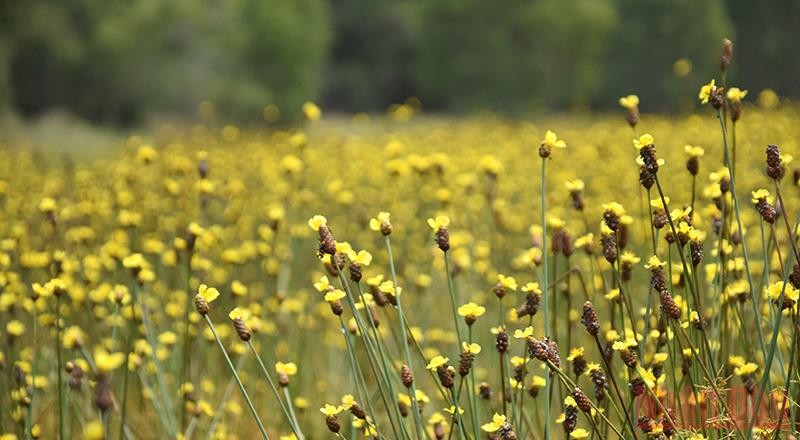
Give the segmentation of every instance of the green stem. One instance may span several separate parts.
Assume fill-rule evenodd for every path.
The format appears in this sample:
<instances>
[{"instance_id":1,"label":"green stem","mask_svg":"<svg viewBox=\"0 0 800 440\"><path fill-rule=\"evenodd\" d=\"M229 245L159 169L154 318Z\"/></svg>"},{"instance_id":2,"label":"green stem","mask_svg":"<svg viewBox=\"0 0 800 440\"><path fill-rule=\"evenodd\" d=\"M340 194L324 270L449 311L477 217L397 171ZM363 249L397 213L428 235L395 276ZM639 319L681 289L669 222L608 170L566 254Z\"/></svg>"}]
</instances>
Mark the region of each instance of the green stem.
<instances>
[{"instance_id":1,"label":"green stem","mask_svg":"<svg viewBox=\"0 0 800 440\"><path fill-rule=\"evenodd\" d=\"M548 316L550 312L548 298L548 267L547 244L546 205L545 195L546 191L546 158L543 157L541 167L540 201L542 236L542 247L543 267L542 284L545 288L544 295L544 330L546 336L552 333ZM551 434L551 402L549 397L552 384L548 366L545 372L545 399L546 403L545 408L546 413L545 434L545 438L550 438Z\"/></svg>"},{"instance_id":2,"label":"green stem","mask_svg":"<svg viewBox=\"0 0 800 440\"><path fill-rule=\"evenodd\" d=\"M257 361L265 377L274 396L278 402L292 430L299 440L303 440L304 437L297 423L293 418L287 408L284 404L271 376L258 353L250 340L248 340L247 344Z\"/></svg>"},{"instance_id":3,"label":"green stem","mask_svg":"<svg viewBox=\"0 0 800 440\"><path fill-rule=\"evenodd\" d=\"M260 418L259 417L255 408L243 384L240 379L235 367L231 361L225 348L217 333L213 324L207 314L204 314L203 316L213 335L217 343L231 372L239 387L258 426L264 440L269 440L269 437Z\"/></svg>"},{"instance_id":4,"label":"green stem","mask_svg":"<svg viewBox=\"0 0 800 440\"><path fill-rule=\"evenodd\" d=\"M403 312L401 295L397 294L396 299L401 330L401 339L405 361L413 376L413 366L410 355L405 317ZM416 396L416 385L412 382L410 388L413 414L415 423L417 440L423 439L423 429L421 417ZM399 287L397 283L395 266L394 265L391 241L388 235L384 236L386 245L393 288L395 292L399 294ZM377 332L374 327L374 322L368 315L368 321L372 324L374 333L376 334L376 341L380 350L380 342L377 338ZM458 328L458 322L454 323ZM365 308L368 307L365 301Z\"/></svg>"},{"instance_id":5,"label":"green stem","mask_svg":"<svg viewBox=\"0 0 800 440\"><path fill-rule=\"evenodd\" d=\"M62 369L63 371L61 340L61 334L60 295L56 295L56 324L57 336L55 341L57 354L57 365L58 387L59 417L60 439L63 440L67 440L67 433L65 417L65 397L63 389L64 383Z\"/></svg>"}]
</instances>

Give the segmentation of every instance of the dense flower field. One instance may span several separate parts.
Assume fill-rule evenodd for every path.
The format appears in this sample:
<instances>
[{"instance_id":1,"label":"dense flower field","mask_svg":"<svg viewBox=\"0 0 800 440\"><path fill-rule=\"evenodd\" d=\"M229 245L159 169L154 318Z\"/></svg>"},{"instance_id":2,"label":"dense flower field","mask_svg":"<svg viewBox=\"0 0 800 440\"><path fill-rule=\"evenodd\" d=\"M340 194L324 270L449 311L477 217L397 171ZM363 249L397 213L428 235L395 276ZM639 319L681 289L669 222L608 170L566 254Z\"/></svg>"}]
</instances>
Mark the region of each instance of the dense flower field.
<instances>
[{"instance_id":1,"label":"dense flower field","mask_svg":"<svg viewBox=\"0 0 800 440\"><path fill-rule=\"evenodd\" d=\"M800 275L796 237L800 174L790 156L797 151L800 108L790 104L757 107L747 104L746 91L724 87L724 76L699 91L705 105L694 114L668 117L639 113L639 98L625 97L619 114L546 116L534 121L479 115L457 119L417 115L414 106L399 106L385 119L327 120L314 104L305 105L306 125L290 129L196 126L129 138L123 147L97 160L67 162L6 144L0 151L0 373L0 438L273 438L576 438L737 438L770 437L776 426L796 431L798 340L797 304Z\"/></svg>"}]
</instances>

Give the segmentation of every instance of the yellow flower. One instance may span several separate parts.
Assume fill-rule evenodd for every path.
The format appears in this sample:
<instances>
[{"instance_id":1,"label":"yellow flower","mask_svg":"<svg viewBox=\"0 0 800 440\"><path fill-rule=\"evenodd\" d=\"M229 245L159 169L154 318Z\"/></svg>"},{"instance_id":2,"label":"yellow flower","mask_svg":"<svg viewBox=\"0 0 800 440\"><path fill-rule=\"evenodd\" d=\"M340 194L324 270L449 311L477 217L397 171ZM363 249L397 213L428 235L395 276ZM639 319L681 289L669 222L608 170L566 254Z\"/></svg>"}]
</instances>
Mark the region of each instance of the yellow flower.
<instances>
[{"instance_id":1,"label":"yellow flower","mask_svg":"<svg viewBox=\"0 0 800 440\"><path fill-rule=\"evenodd\" d=\"M582 357L584 354L584 348L582 347L578 347L571 350L569 355L566 359L571 362L577 358Z\"/></svg>"},{"instance_id":2,"label":"yellow flower","mask_svg":"<svg viewBox=\"0 0 800 440\"><path fill-rule=\"evenodd\" d=\"M330 303L330 302L334 302L340 300L346 296L345 292L339 289L336 289L329 291L325 294L324 299L326 301Z\"/></svg>"},{"instance_id":3,"label":"yellow flower","mask_svg":"<svg viewBox=\"0 0 800 440\"><path fill-rule=\"evenodd\" d=\"M8 334L17 337L21 336L25 331L25 325L21 322L17 320L13 320L8 322L6 326L6 330Z\"/></svg>"},{"instance_id":4,"label":"yellow flower","mask_svg":"<svg viewBox=\"0 0 800 440\"><path fill-rule=\"evenodd\" d=\"M452 406L452 405L448 408L446 408L443 410L451 414L455 414L455 406ZM458 410L459 414L463 414L464 413L464 409L461 407L459 407Z\"/></svg>"},{"instance_id":5,"label":"yellow flower","mask_svg":"<svg viewBox=\"0 0 800 440\"><path fill-rule=\"evenodd\" d=\"M324 415L328 417L331 417L336 415L340 413L343 409L341 406L334 406L329 404L325 404L324 408L320 408L320 412Z\"/></svg>"},{"instance_id":6,"label":"yellow flower","mask_svg":"<svg viewBox=\"0 0 800 440\"><path fill-rule=\"evenodd\" d=\"M285 363L281 362L277 362L275 365L276 372L280 374L284 374L288 376L292 376L296 374L298 370L297 365L292 362Z\"/></svg>"},{"instance_id":7,"label":"yellow flower","mask_svg":"<svg viewBox=\"0 0 800 440\"><path fill-rule=\"evenodd\" d=\"M349 259L354 263L363 266L369 266L373 258L371 254L366 250L362 250L357 253L351 249L347 254Z\"/></svg>"},{"instance_id":8,"label":"yellow flower","mask_svg":"<svg viewBox=\"0 0 800 440\"><path fill-rule=\"evenodd\" d=\"M566 146L565 141L558 139L557 134L549 130L547 130L545 134L544 138L541 143L544 146L550 148L556 147L557 148L565 148Z\"/></svg>"},{"instance_id":9,"label":"yellow flower","mask_svg":"<svg viewBox=\"0 0 800 440\"><path fill-rule=\"evenodd\" d=\"M435 370L444 365L449 361L449 358L440 356L434 356L426 367L426 369L433 370Z\"/></svg>"},{"instance_id":10,"label":"yellow flower","mask_svg":"<svg viewBox=\"0 0 800 440\"><path fill-rule=\"evenodd\" d=\"M652 135L647 133L642 135L637 139L633 139L633 144L636 149L639 150L646 147L652 146L654 143L654 139Z\"/></svg>"},{"instance_id":11,"label":"yellow flower","mask_svg":"<svg viewBox=\"0 0 800 440\"><path fill-rule=\"evenodd\" d=\"M402 293L403 289L399 286L395 287L393 281L388 280L381 283L378 288L381 292L393 296L398 296Z\"/></svg>"},{"instance_id":12,"label":"yellow flower","mask_svg":"<svg viewBox=\"0 0 800 440\"><path fill-rule=\"evenodd\" d=\"M447 423L446 420L447 420L442 414L438 412L434 412L429 418L428 420L428 424L433 425Z\"/></svg>"},{"instance_id":13,"label":"yellow flower","mask_svg":"<svg viewBox=\"0 0 800 440\"><path fill-rule=\"evenodd\" d=\"M648 387L652 389L655 385L657 380L653 372L649 369L645 369L638 364L636 368L639 375Z\"/></svg>"},{"instance_id":14,"label":"yellow flower","mask_svg":"<svg viewBox=\"0 0 800 440\"><path fill-rule=\"evenodd\" d=\"M315 103L311 102L305 102L302 106L302 111L305 118L309 121L314 121L318 120L321 116L321 111L319 107Z\"/></svg>"},{"instance_id":15,"label":"yellow flower","mask_svg":"<svg viewBox=\"0 0 800 440\"><path fill-rule=\"evenodd\" d=\"M231 284L231 293L237 296L242 296L246 295L248 291L248 287L245 284L238 280L234 280Z\"/></svg>"},{"instance_id":16,"label":"yellow flower","mask_svg":"<svg viewBox=\"0 0 800 440\"><path fill-rule=\"evenodd\" d=\"M784 292L784 297L794 301L798 300L800 296L800 292L790 283L785 284L785 290L783 281L777 281L777 282L767 287L766 290L769 297L774 301L778 300L780 297L782 292Z\"/></svg>"},{"instance_id":17,"label":"yellow flower","mask_svg":"<svg viewBox=\"0 0 800 440\"><path fill-rule=\"evenodd\" d=\"M738 376L743 376L753 374L758 368L757 364L749 362L740 367L734 368L734 374Z\"/></svg>"},{"instance_id":18,"label":"yellow flower","mask_svg":"<svg viewBox=\"0 0 800 440\"><path fill-rule=\"evenodd\" d=\"M748 92L747 90L742 90L737 87L731 87L728 91L726 96L730 102L736 103L740 103L746 96Z\"/></svg>"},{"instance_id":19,"label":"yellow flower","mask_svg":"<svg viewBox=\"0 0 800 440\"><path fill-rule=\"evenodd\" d=\"M204 284L200 284L198 291L198 295L202 296L209 304L215 300L220 296L219 292L216 288L210 287Z\"/></svg>"},{"instance_id":20,"label":"yellow flower","mask_svg":"<svg viewBox=\"0 0 800 440\"><path fill-rule=\"evenodd\" d=\"M102 422L98 420L94 420L84 425L84 440L105 440L105 435L104 426Z\"/></svg>"},{"instance_id":21,"label":"yellow flower","mask_svg":"<svg viewBox=\"0 0 800 440\"><path fill-rule=\"evenodd\" d=\"M86 339L86 335L80 327L75 326L71 326L65 330L62 336L62 340L64 348L70 349L83 346Z\"/></svg>"},{"instance_id":22,"label":"yellow flower","mask_svg":"<svg viewBox=\"0 0 800 440\"><path fill-rule=\"evenodd\" d=\"M488 423L482 425L482 430L486 432L495 432L501 429L505 426L506 422L506 416L501 414L495 413L492 418L492 422Z\"/></svg>"},{"instance_id":23,"label":"yellow flower","mask_svg":"<svg viewBox=\"0 0 800 440\"><path fill-rule=\"evenodd\" d=\"M752 196L752 203L757 203L759 199L768 199L770 195L769 191L765 189L762 188L752 192L751 194Z\"/></svg>"},{"instance_id":24,"label":"yellow flower","mask_svg":"<svg viewBox=\"0 0 800 440\"><path fill-rule=\"evenodd\" d=\"M341 400L342 404L342 408L345 410L349 410L353 405L357 403L353 395L349 394L347 394L343 396Z\"/></svg>"},{"instance_id":25,"label":"yellow flower","mask_svg":"<svg viewBox=\"0 0 800 440\"><path fill-rule=\"evenodd\" d=\"M165 331L158 336L158 342L163 345L168 346L174 346L177 342L177 336L174 332L170 331Z\"/></svg>"},{"instance_id":26,"label":"yellow flower","mask_svg":"<svg viewBox=\"0 0 800 440\"><path fill-rule=\"evenodd\" d=\"M534 282L527 282L521 289L522 291L528 293L534 293L541 296L542 292L538 283Z\"/></svg>"},{"instance_id":27,"label":"yellow flower","mask_svg":"<svg viewBox=\"0 0 800 440\"><path fill-rule=\"evenodd\" d=\"M744 365L745 361L744 357L731 355L729 358L728 362L730 366L736 367L740 367Z\"/></svg>"},{"instance_id":28,"label":"yellow flower","mask_svg":"<svg viewBox=\"0 0 800 440\"><path fill-rule=\"evenodd\" d=\"M526 339L531 336L533 335L533 326L529 326L524 329L525 330L516 329L514 333L513 337L517 339Z\"/></svg>"},{"instance_id":29,"label":"yellow flower","mask_svg":"<svg viewBox=\"0 0 800 440\"><path fill-rule=\"evenodd\" d=\"M498 279L500 284L504 287L508 289L516 291L516 290L518 286L516 281L513 277L509 276L506 276L502 274L498 274Z\"/></svg>"},{"instance_id":30,"label":"yellow flower","mask_svg":"<svg viewBox=\"0 0 800 440\"><path fill-rule=\"evenodd\" d=\"M707 104L712 94L716 89L715 80L713 79L707 84L702 86L699 92L698 97L702 104Z\"/></svg>"},{"instance_id":31,"label":"yellow flower","mask_svg":"<svg viewBox=\"0 0 800 440\"><path fill-rule=\"evenodd\" d=\"M380 231L382 223L390 221L390 212L380 212L376 218L371 218L369 224L370 229L374 231Z\"/></svg>"},{"instance_id":32,"label":"yellow flower","mask_svg":"<svg viewBox=\"0 0 800 440\"><path fill-rule=\"evenodd\" d=\"M314 283L314 286L317 291L322 292L327 292L331 286L328 277L323 275L318 282Z\"/></svg>"},{"instance_id":33,"label":"yellow flower","mask_svg":"<svg viewBox=\"0 0 800 440\"><path fill-rule=\"evenodd\" d=\"M576 192L584 190L585 185L583 181L580 179L575 179L577 180L569 181L565 182L566 189L571 192Z\"/></svg>"},{"instance_id":34,"label":"yellow flower","mask_svg":"<svg viewBox=\"0 0 800 440\"><path fill-rule=\"evenodd\" d=\"M468 343L464 340L462 343L462 352L465 353L474 354L472 355L479 354L481 351L481 347L479 344L475 343Z\"/></svg>"},{"instance_id":35,"label":"yellow flower","mask_svg":"<svg viewBox=\"0 0 800 440\"><path fill-rule=\"evenodd\" d=\"M628 348L636 346L637 344L636 340L632 338L629 338L623 341L615 341L612 346L612 349L618 351L628 349Z\"/></svg>"},{"instance_id":36,"label":"yellow flower","mask_svg":"<svg viewBox=\"0 0 800 440\"><path fill-rule=\"evenodd\" d=\"M532 386L537 388L541 388L545 386L546 386L546 380L543 376L534 375L532 378Z\"/></svg>"},{"instance_id":37,"label":"yellow flower","mask_svg":"<svg viewBox=\"0 0 800 440\"><path fill-rule=\"evenodd\" d=\"M427 221L428 225L435 231L436 231L442 228L447 228L450 223L449 217L445 216L437 216L434 218L429 218Z\"/></svg>"},{"instance_id":38,"label":"yellow flower","mask_svg":"<svg viewBox=\"0 0 800 440\"><path fill-rule=\"evenodd\" d=\"M696 158L702 157L704 154L704 150L702 147L689 145L688 144L684 146L684 150L687 154L688 156Z\"/></svg>"},{"instance_id":39,"label":"yellow flower","mask_svg":"<svg viewBox=\"0 0 800 440\"><path fill-rule=\"evenodd\" d=\"M231 311L228 316L232 320L240 319L243 321L247 321L247 320L250 316L250 312L246 309L245 309L237 307L232 310Z\"/></svg>"},{"instance_id":40,"label":"yellow flower","mask_svg":"<svg viewBox=\"0 0 800 440\"><path fill-rule=\"evenodd\" d=\"M125 353L109 353L101 348L94 351L94 359L98 370L102 372L109 372L121 366L125 361Z\"/></svg>"},{"instance_id":41,"label":"yellow flower","mask_svg":"<svg viewBox=\"0 0 800 440\"><path fill-rule=\"evenodd\" d=\"M576 239L574 245L577 248L582 248L593 243L593 237L594 239L593 233L588 233Z\"/></svg>"},{"instance_id":42,"label":"yellow flower","mask_svg":"<svg viewBox=\"0 0 800 440\"><path fill-rule=\"evenodd\" d=\"M57 207L56 201L52 198L48 197L44 197L40 202L38 206L39 211L46 214L52 213L56 211Z\"/></svg>"},{"instance_id":43,"label":"yellow flower","mask_svg":"<svg viewBox=\"0 0 800 440\"><path fill-rule=\"evenodd\" d=\"M657 269L662 267L666 265L666 262L662 262L656 255L654 255L649 258L647 263L644 267L648 269Z\"/></svg>"},{"instance_id":44,"label":"yellow flower","mask_svg":"<svg viewBox=\"0 0 800 440\"><path fill-rule=\"evenodd\" d=\"M123 267L131 269L140 269L146 266L146 261L143 256L139 253L135 253L130 255L123 258Z\"/></svg>"},{"instance_id":45,"label":"yellow flower","mask_svg":"<svg viewBox=\"0 0 800 440\"><path fill-rule=\"evenodd\" d=\"M588 431L582 428L577 428L570 433L570 438L578 440L587 438L590 434Z\"/></svg>"},{"instance_id":46,"label":"yellow flower","mask_svg":"<svg viewBox=\"0 0 800 440\"><path fill-rule=\"evenodd\" d=\"M324 216L320 215L316 215L314 216L308 220L308 224L314 231L318 231L321 226L327 224L327 220Z\"/></svg>"},{"instance_id":47,"label":"yellow flower","mask_svg":"<svg viewBox=\"0 0 800 440\"><path fill-rule=\"evenodd\" d=\"M632 110L637 108L639 104L639 96L631 94L623 97L619 98L619 104L623 107L627 109Z\"/></svg>"},{"instance_id":48,"label":"yellow flower","mask_svg":"<svg viewBox=\"0 0 800 440\"><path fill-rule=\"evenodd\" d=\"M458 314L461 316L473 318L479 317L483 315L486 311L485 307L476 304L472 302L459 306L458 310Z\"/></svg>"},{"instance_id":49,"label":"yellow flower","mask_svg":"<svg viewBox=\"0 0 800 440\"><path fill-rule=\"evenodd\" d=\"M641 260L641 259L632 253L628 251L626 251L622 254L621 259L622 263L638 264Z\"/></svg>"}]
</instances>

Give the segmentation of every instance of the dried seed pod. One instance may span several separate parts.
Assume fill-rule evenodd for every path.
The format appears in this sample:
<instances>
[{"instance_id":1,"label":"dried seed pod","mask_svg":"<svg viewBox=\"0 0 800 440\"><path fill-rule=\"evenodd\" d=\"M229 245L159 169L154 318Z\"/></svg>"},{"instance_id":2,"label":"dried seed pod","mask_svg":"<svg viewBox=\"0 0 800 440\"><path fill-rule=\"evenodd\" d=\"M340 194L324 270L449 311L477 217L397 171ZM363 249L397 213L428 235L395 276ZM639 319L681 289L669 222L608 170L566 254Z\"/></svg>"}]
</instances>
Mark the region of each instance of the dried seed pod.
<instances>
[{"instance_id":1,"label":"dried seed pod","mask_svg":"<svg viewBox=\"0 0 800 440\"><path fill-rule=\"evenodd\" d=\"M114 404L111 386L106 375L103 373L99 373L96 377L95 392L95 404L102 414L113 408Z\"/></svg>"},{"instance_id":2,"label":"dried seed pod","mask_svg":"<svg viewBox=\"0 0 800 440\"><path fill-rule=\"evenodd\" d=\"M720 65L721 71L725 72L729 67L732 61L733 55L733 44L730 39L724 38L723 41L723 47L721 57Z\"/></svg>"},{"instance_id":3,"label":"dried seed pod","mask_svg":"<svg viewBox=\"0 0 800 440\"><path fill-rule=\"evenodd\" d=\"M663 289L659 291L660 300L660 304L662 312L666 314L672 319L679 320L681 316L681 311L675 302L673 297L667 289Z\"/></svg>"},{"instance_id":4,"label":"dried seed pod","mask_svg":"<svg viewBox=\"0 0 800 440\"><path fill-rule=\"evenodd\" d=\"M783 176L785 171L782 164L780 149L777 145L771 144L767 146L766 152L767 160L766 172L768 176L775 180L780 180Z\"/></svg>"},{"instance_id":5,"label":"dried seed pod","mask_svg":"<svg viewBox=\"0 0 800 440\"><path fill-rule=\"evenodd\" d=\"M236 329L238 335L242 341L246 342L250 340L252 336L252 332L242 318L238 317L233 320L235 329Z\"/></svg>"},{"instance_id":6,"label":"dried seed pod","mask_svg":"<svg viewBox=\"0 0 800 440\"><path fill-rule=\"evenodd\" d=\"M326 425L330 432L337 433L339 432L341 427L339 423L337 418L335 416L329 415L330 416L326 416Z\"/></svg>"},{"instance_id":7,"label":"dried seed pod","mask_svg":"<svg viewBox=\"0 0 800 440\"><path fill-rule=\"evenodd\" d=\"M479 386L479 396L485 400L490 400L492 396L492 392L491 387L488 383L484 382L482 382Z\"/></svg>"},{"instance_id":8,"label":"dried seed pod","mask_svg":"<svg viewBox=\"0 0 800 440\"><path fill-rule=\"evenodd\" d=\"M572 393L573 398L577 404L579 409L585 413L590 413L592 408L591 402L584 392L577 386Z\"/></svg>"},{"instance_id":9,"label":"dried seed pod","mask_svg":"<svg viewBox=\"0 0 800 440\"><path fill-rule=\"evenodd\" d=\"M319 250L324 253L333 256L336 252L336 248L334 238L332 232L330 228L327 224L320 225L318 230L319 238Z\"/></svg>"},{"instance_id":10,"label":"dried seed pod","mask_svg":"<svg viewBox=\"0 0 800 440\"><path fill-rule=\"evenodd\" d=\"M440 422L438 422L433 426L434 434L436 440L442 440L444 439L446 434L444 425Z\"/></svg>"},{"instance_id":11,"label":"dried seed pod","mask_svg":"<svg viewBox=\"0 0 800 440\"><path fill-rule=\"evenodd\" d=\"M573 431L577 427L577 422L578 408L570 405L565 407L563 426L564 430L567 435Z\"/></svg>"},{"instance_id":12,"label":"dried seed pod","mask_svg":"<svg viewBox=\"0 0 800 440\"><path fill-rule=\"evenodd\" d=\"M495 344L496 348L499 353L504 353L508 350L509 342L509 336L505 331L501 331L497 334Z\"/></svg>"},{"instance_id":13,"label":"dried seed pod","mask_svg":"<svg viewBox=\"0 0 800 440\"><path fill-rule=\"evenodd\" d=\"M620 217L614 212L610 210L606 210L603 214L603 218L605 223L607 227L613 231L617 230L620 224Z\"/></svg>"},{"instance_id":14,"label":"dried seed pod","mask_svg":"<svg viewBox=\"0 0 800 440\"><path fill-rule=\"evenodd\" d=\"M759 198L756 203L756 208L759 213L764 221L770 224L774 223L776 216L776 211L775 207L766 200L766 198Z\"/></svg>"},{"instance_id":15,"label":"dried seed pod","mask_svg":"<svg viewBox=\"0 0 800 440\"><path fill-rule=\"evenodd\" d=\"M691 258L693 266L696 267L701 263L704 253L703 248L703 244L698 240L692 240L690 243Z\"/></svg>"},{"instance_id":16,"label":"dried seed pod","mask_svg":"<svg viewBox=\"0 0 800 440\"><path fill-rule=\"evenodd\" d=\"M448 389L452 389L454 385L454 374L452 368L447 364L445 364L436 369L442 387Z\"/></svg>"},{"instance_id":17,"label":"dried seed pod","mask_svg":"<svg viewBox=\"0 0 800 440\"><path fill-rule=\"evenodd\" d=\"M332 313L337 316L341 316L343 314L344 310L342 303L338 300L334 300L336 301L329 301L329 303Z\"/></svg>"},{"instance_id":18,"label":"dried seed pod","mask_svg":"<svg viewBox=\"0 0 800 440\"><path fill-rule=\"evenodd\" d=\"M645 168L647 167L641 166L639 174L639 182L644 188L649 190L655 183L655 175L650 172Z\"/></svg>"},{"instance_id":19,"label":"dried seed pod","mask_svg":"<svg viewBox=\"0 0 800 440\"><path fill-rule=\"evenodd\" d=\"M651 272L650 285L657 291L667 290L666 278L665 274L660 267L652 267Z\"/></svg>"},{"instance_id":20,"label":"dried seed pod","mask_svg":"<svg viewBox=\"0 0 800 440\"><path fill-rule=\"evenodd\" d=\"M356 283L360 282L362 278L363 274L362 273L361 265L357 263L351 262L349 266L350 277L352 281Z\"/></svg>"},{"instance_id":21,"label":"dried seed pod","mask_svg":"<svg viewBox=\"0 0 800 440\"><path fill-rule=\"evenodd\" d=\"M357 403L353 403L350 409L351 414L357 418L362 420L366 420L366 413L363 408L358 405Z\"/></svg>"},{"instance_id":22,"label":"dried seed pod","mask_svg":"<svg viewBox=\"0 0 800 440\"><path fill-rule=\"evenodd\" d=\"M435 241L440 250L447 252L450 248L450 241L449 232L446 227L440 226L435 233Z\"/></svg>"},{"instance_id":23,"label":"dried seed pod","mask_svg":"<svg viewBox=\"0 0 800 440\"><path fill-rule=\"evenodd\" d=\"M667 214L663 208L655 208L653 214L653 226L657 229L661 229L668 223L668 219Z\"/></svg>"},{"instance_id":24,"label":"dried seed pod","mask_svg":"<svg viewBox=\"0 0 800 440\"><path fill-rule=\"evenodd\" d=\"M196 309L199 314L204 316L208 313L210 308L209 304L205 298L198 294L194 299Z\"/></svg>"},{"instance_id":25,"label":"dried seed pod","mask_svg":"<svg viewBox=\"0 0 800 440\"><path fill-rule=\"evenodd\" d=\"M383 236L389 236L393 232L393 228L392 225L388 219L382 219L381 222L380 227L380 231Z\"/></svg>"},{"instance_id":26,"label":"dried seed pod","mask_svg":"<svg viewBox=\"0 0 800 440\"><path fill-rule=\"evenodd\" d=\"M413 384L414 380L412 372L409 366L405 364L401 365L400 373L401 381L406 388L410 388Z\"/></svg>"},{"instance_id":27,"label":"dried seed pod","mask_svg":"<svg viewBox=\"0 0 800 440\"><path fill-rule=\"evenodd\" d=\"M725 104L726 100L725 95L725 89L722 87L716 87L711 90L709 102L714 109L718 110L722 108Z\"/></svg>"},{"instance_id":28,"label":"dried seed pod","mask_svg":"<svg viewBox=\"0 0 800 440\"><path fill-rule=\"evenodd\" d=\"M686 164L686 168L692 176L696 176L699 172L699 161L697 157L692 156L687 160Z\"/></svg>"},{"instance_id":29,"label":"dried seed pod","mask_svg":"<svg viewBox=\"0 0 800 440\"><path fill-rule=\"evenodd\" d=\"M601 368L597 367L591 371L590 376L593 383L595 387L595 398L598 402L602 401L605 397L605 392L607 388L608 384L606 375Z\"/></svg>"},{"instance_id":30,"label":"dried seed pod","mask_svg":"<svg viewBox=\"0 0 800 440\"><path fill-rule=\"evenodd\" d=\"M636 367L638 360L638 356L635 351L634 351L629 348L624 348L620 350L620 356L624 364L630 368Z\"/></svg>"},{"instance_id":31,"label":"dried seed pod","mask_svg":"<svg viewBox=\"0 0 800 440\"><path fill-rule=\"evenodd\" d=\"M800 288L800 262L795 262L792 271L788 277L789 280L795 288Z\"/></svg>"},{"instance_id":32,"label":"dried seed pod","mask_svg":"<svg viewBox=\"0 0 800 440\"><path fill-rule=\"evenodd\" d=\"M544 341L538 340L532 337L528 337L528 350L530 356L539 360L543 362L547 361L549 357L548 349L548 345Z\"/></svg>"},{"instance_id":33,"label":"dried seed pod","mask_svg":"<svg viewBox=\"0 0 800 440\"><path fill-rule=\"evenodd\" d=\"M582 323L585 327L588 333L593 336L597 336L600 328L599 322L597 316L595 309L593 305L590 301L586 301L583 306Z\"/></svg>"},{"instance_id":34,"label":"dried seed pod","mask_svg":"<svg viewBox=\"0 0 800 440\"><path fill-rule=\"evenodd\" d=\"M655 146L651 144L643 147L639 150L640 156L644 164L644 168L653 175L654 180L657 173L659 168L658 160L656 155Z\"/></svg>"},{"instance_id":35,"label":"dried seed pod","mask_svg":"<svg viewBox=\"0 0 800 440\"><path fill-rule=\"evenodd\" d=\"M583 195L582 191L571 191L570 194L572 205L575 210L579 211L583 211L585 206Z\"/></svg>"},{"instance_id":36,"label":"dried seed pod","mask_svg":"<svg viewBox=\"0 0 800 440\"><path fill-rule=\"evenodd\" d=\"M616 243L613 235L602 235L601 240L602 248L604 257L610 264L614 264L617 258L618 252Z\"/></svg>"},{"instance_id":37,"label":"dried seed pod","mask_svg":"<svg viewBox=\"0 0 800 440\"><path fill-rule=\"evenodd\" d=\"M629 386L633 395L638 397L644 394L646 385L644 381L639 377L635 377L629 382Z\"/></svg>"},{"instance_id":38,"label":"dried seed pod","mask_svg":"<svg viewBox=\"0 0 800 440\"><path fill-rule=\"evenodd\" d=\"M573 372L577 378L581 376L586 370L588 364L584 356L580 354L580 356L575 357L572 361Z\"/></svg>"},{"instance_id":39,"label":"dried seed pod","mask_svg":"<svg viewBox=\"0 0 800 440\"><path fill-rule=\"evenodd\" d=\"M458 372L461 377L464 377L468 375L473 363L474 359L474 354L468 351L462 352L460 356Z\"/></svg>"}]
</instances>

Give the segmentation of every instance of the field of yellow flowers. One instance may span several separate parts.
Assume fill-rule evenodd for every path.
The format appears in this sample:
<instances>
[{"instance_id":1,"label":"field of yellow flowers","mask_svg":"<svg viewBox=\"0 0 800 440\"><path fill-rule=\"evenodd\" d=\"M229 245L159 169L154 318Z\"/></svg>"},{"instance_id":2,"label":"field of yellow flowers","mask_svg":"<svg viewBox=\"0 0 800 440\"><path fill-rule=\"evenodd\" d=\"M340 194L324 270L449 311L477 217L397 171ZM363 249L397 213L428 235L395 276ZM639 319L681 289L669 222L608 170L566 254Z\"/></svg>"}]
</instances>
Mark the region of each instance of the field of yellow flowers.
<instances>
[{"instance_id":1,"label":"field of yellow flowers","mask_svg":"<svg viewBox=\"0 0 800 440\"><path fill-rule=\"evenodd\" d=\"M622 97L619 114L548 116L537 122L482 115L457 119L417 116L413 104L394 107L390 119L329 121L310 103L305 106L306 125L289 129L196 126L129 138L121 150L90 162L66 163L7 145L0 150L0 429L0 439L45 438L131 439L366 438L396 439L771 438L797 431L799 341L797 311L800 282L797 242L800 171L795 169L800 108L790 104L753 106L744 90L726 86L723 75L700 89L701 108L694 114L670 117L639 113L639 97ZM762 104L775 98L762 92Z\"/></svg>"}]
</instances>

